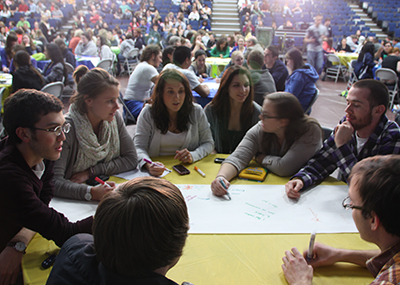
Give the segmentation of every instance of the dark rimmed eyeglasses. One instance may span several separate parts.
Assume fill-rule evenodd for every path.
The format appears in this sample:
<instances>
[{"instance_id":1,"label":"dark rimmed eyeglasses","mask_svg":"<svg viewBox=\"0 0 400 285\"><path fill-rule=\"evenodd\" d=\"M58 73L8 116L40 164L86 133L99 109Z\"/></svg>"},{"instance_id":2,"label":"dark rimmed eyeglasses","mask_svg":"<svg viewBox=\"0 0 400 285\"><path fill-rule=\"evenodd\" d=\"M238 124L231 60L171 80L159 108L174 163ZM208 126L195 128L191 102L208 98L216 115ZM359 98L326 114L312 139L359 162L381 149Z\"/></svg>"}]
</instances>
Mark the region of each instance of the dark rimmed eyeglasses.
<instances>
[{"instance_id":1,"label":"dark rimmed eyeglasses","mask_svg":"<svg viewBox=\"0 0 400 285\"><path fill-rule=\"evenodd\" d=\"M261 113L261 116L263 120L268 119L273 119L271 118L280 119L280 117L273 116L269 116L263 113Z\"/></svg>"},{"instance_id":2,"label":"dark rimmed eyeglasses","mask_svg":"<svg viewBox=\"0 0 400 285\"><path fill-rule=\"evenodd\" d=\"M69 133L70 129L71 129L71 125L68 123L64 124L64 125L51 128L46 129L42 128L30 127L32 129L36 130L40 130L48 132L53 132L56 136L60 136L62 132L63 133Z\"/></svg>"},{"instance_id":3,"label":"dark rimmed eyeglasses","mask_svg":"<svg viewBox=\"0 0 400 285\"><path fill-rule=\"evenodd\" d=\"M354 209L363 210L364 208L360 206L352 205L351 202L352 204L350 197L348 196L343 200L342 205L345 209Z\"/></svg>"}]
</instances>

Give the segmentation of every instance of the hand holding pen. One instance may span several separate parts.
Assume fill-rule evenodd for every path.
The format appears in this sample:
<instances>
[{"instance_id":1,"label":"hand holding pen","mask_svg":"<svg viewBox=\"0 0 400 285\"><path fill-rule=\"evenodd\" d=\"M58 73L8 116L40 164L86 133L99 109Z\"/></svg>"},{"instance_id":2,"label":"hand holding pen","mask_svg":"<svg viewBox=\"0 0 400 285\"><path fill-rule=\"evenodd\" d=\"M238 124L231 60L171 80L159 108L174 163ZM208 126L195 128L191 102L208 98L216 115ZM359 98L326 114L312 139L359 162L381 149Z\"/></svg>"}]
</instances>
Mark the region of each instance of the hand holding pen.
<instances>
[{"instance_id":1,"label":"hand holding pen","mask_svg":"<svg viewBox=\"0 0 400 285\"><path fill-rule=\"evenodd\" d=\"M148 159L144 158L143 160L147 163L145 167L146 167L149 172L152 176L158 176L162 175L165 170L169 172L171 172L171 170L170 170L164 166L165 165L160 162L154 162Z\"/></svg>"},{"instance_id":2,"label":"hand holding pen","mask_svg":"<svg viewBox=\"0 0 400 285\"><path fill-rule=\"evenodd\" d=\"M228 188L230 187L230 184L228 180L221 176L217 176L214 180L211 185L211 189L214 195L218 196L222 196L227 195L230 201L231 198L228 192Z\"/></svg>"}]
</instances>

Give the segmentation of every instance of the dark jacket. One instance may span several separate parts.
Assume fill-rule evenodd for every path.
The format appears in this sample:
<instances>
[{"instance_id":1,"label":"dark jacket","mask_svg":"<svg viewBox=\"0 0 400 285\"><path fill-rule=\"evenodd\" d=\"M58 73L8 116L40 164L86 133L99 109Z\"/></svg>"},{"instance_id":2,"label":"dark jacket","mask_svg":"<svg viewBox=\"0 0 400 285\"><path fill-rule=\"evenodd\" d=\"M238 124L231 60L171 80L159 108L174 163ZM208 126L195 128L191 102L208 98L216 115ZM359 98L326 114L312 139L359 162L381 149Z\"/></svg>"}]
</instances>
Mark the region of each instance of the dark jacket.
<instances>
[{"instance_id":1,"label":"dark jacket","mask_svg":"<svg viewBox=\"0 0 400 285\"><path fill-rule=\"evenodd\" d=\"M363 57L362 61L357 61L354 67L354 71L358 79L360 80L362 79L373 78L373 73L372 71L375 64L373 56L369 53L365 53L364 57Z\"/></svg>"},{"instance_id":2,"label":"dark jacket","mask_svg":"<svg viewBox=\"0 0 400 285\"><path fill-rule=\"evenodd\" d=\"M29 66L22 66L16 70L13 74L13 80L12 82L13 92L15 92L20 89L25 88L40 90L41 90L44 85L44 83L43 78L42 78L37 74L33 71L29 69Z\"/></svg>"},{"instance_id":3,"label":"dark jacket","mask_svg":"<svg viewBox=\"0 0 400 285\"><path fill-rule=\"evenodd\" d=\"M98 262L95 251L93 236L88 234L78 234L69 239L63 246L60 251L46 284L69 285L69 284L82 285L90 284L94 285L99 284L104 285L108 284L131 285L178 285L175 282L157 273L152 273L150 276L133 278L125 277L104 267L103 264Z\"/></svg>"},{"instance_id":4,"label":"dark jacket","mask_svg":"<svg viewBox=\"0 0 400 285\"><path fill-rule=\"evenodd\" d=\"M61 62L55 63L57 64L52 64L52 62L51 62L47 64L46 65L43 71L43 76L46 84L58 81L62 82L63 81L64 73L64 66Z\"/></svg>"},{"instance_id":5,"label":"dark jacket","mask_svg":"<svg viewBox=\"0 0 400 285\"><path fill-rule=\"evenodd\" d=\"M55 241L58 246L62 246L65 241L73 235L79 233L91 233L93 216L74 223L69 222L67 218L62 214L53 209L48 207L50 201L53 196L54 185L53 182L53 166L54 162L44 161L45 165L45 170L40 180L35 174L26 162L22 155L14 143L7 138L0 142L0 179L1 183L0 192L1 197L0 202L0 226L1 230L0 239L0 252L4 249L7 243L24 227L40 233L44 237Z\"/></svg>"},{"instance_id":6,"label":"dark jacket","mask_svg":"<svg viewBox=\"0 0 400 285\"><path fill-rule=\"evenodd\" d=\"M275 82L276 90L279 91L284 91L285 89L285 84L286 80L289 75L288 71L284 63L279 59L278 58L275 62L274 66L272 68L268 69L273 78ZM263 69L267 69L267 68L264 64Z\"/></svg>"},{"instance_id":7,"label":"dark jacket","mask_svg":"<svg viewBox=\"0 0 400 285\"><path fill-rule=\"evenodd\" d=\"M76 65L76 60L74 54L72 53L72 49L68 48L66 48L63 52L63 57L65 62L71 64L75 69Z\"/></svg>"},{"instance_id":8,"label":"dark jacket","mask_svg":"<svg viewBox=\"0 0 400 285\"><path fill-rule=\"evenodd\" d=\"M310 64L305 64L305 65L293 71L293 72L287 79L285 88L285 92L289 92L296 96L299 100L305 112L308 107L312 99L316 89L315 83L319 78L319 76L315 69Z\"/></svg>"}]
</instances>

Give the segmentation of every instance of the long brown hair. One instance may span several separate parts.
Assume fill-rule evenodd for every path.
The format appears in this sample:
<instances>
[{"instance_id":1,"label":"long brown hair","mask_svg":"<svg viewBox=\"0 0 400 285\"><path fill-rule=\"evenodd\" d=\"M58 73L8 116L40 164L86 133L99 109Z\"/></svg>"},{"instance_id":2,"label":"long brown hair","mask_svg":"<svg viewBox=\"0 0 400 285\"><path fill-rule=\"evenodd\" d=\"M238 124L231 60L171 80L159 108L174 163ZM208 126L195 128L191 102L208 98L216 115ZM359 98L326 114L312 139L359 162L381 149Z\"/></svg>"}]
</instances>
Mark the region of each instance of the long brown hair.
<instances>
[{"instance_id":1,"label":"long brown hair","mask_svg":"<svg viewBox=\"0 0 400 285\"><path fill-rule=\"evenodd\" d=\"M286 143L284 153L285 153L289 150L293 143L310 130L312 123L320 127L320 126L317 120L304 114L304 111L297 97L287 92L277 92L266 95L265 100L269 100L273 104L275 111L277 117L281 119L289 119L289 122L285 130L285 134ZM273 147L277 141L277 136L273 133L265 133L264 131L263 136L262 143L265 153L271 153ZM321 130L321 136L322 134L322 128Z\"/></svg>"},{"instance_id":2,"label":"long brown hair","mask_svg":"<svg viewBox=\"0 0 400 285\"><path fill-rule=\"evenodd\" d=\"M169 115L167 108L164 103L163 99L163 95L166 82L172 80L180 81L183 85L185 90L185 99L182 106L178 112L177 119L177 129L182 132L187 131L189 127L188 128L188 123L194 123L190 121L190 115L193 109L193 97L188 80L180 71L173 69L167 69L162 71L157 81L152 95L149 102L153 104L152 105L151 112L155 122L156 127L160 130L162 134L166 134L168 130L170 124L170 120Z\"/></svg>"},{"instance_id":3,"label":"long brown hair","mask_svg":"<svg viewBox=\"0 0 400 285\"><path fill-rule=\"evenodd\" d=\"M254 87L250 73L245 67L235 65L230 67L225 71L221 80L221 83L217 92L210 104L214 109L216 114L219 121L223 121L227 118L229 118L231 113L231 109L229 95L229 87L235 75L243 74L246 75L249 81L250 90L249 94L244 102L243 102L240 115L241 129L249 128L251 125L251 119L254 111L253 104L254 91Z\"/></svg>"}]
</instances>

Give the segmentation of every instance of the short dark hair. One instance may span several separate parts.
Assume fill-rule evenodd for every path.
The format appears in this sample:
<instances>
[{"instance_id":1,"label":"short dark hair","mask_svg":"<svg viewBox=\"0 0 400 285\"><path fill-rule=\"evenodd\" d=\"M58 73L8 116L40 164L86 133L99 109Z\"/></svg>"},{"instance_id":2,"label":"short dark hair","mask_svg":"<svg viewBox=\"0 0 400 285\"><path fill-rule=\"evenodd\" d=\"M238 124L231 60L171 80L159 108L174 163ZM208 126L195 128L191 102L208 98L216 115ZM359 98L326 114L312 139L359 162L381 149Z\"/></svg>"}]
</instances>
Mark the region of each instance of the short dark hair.
<instances>
[{"instance_id":1,"label":"short dark hair","mask_svg":"<svg viewBox=\"0 0 400 285\"><path fill-rule=\"evenodd\" d=\"M355 88L364 88L369 90L370 92L368 99L371 108L381 105L385 105L385 112L382 114L384 115L389 105L389 92L387 87L382 82L372 79L363 79L365 80L360 80L354 83L352 87Z\"/></svg>"},{"instance_id":2,"label":"short dark hair","mask_svg":"<svg viewBox=\"0 0 400 285\"><path fill-rule=\"evenodd\" d=\"M177 47L176 47L173 53L173 63L180 66L188 57L190 60L191 56L191 50L189 47L185 46L179 46Z\"/></svg>"},{"instance_id":3,"label":"short dark hair","mask_svg":"<svg viewBox=\"0 0 400 285\"><path fill-rule=\"evenodd\" d=\"M400 212L397 207L400 203L400 155L386 155L384 156L375 156L364 159L357 163L352 170L349 179L350 183L355 178L354 182L363 203L362 208L362 215L366 218L370 217L371 212L374 212L379 218L382 225L387 232L400 238L400 228L398 225L400 218Z\"/></svg>"},{"instance_id":4,"label":"short dark hair","mask_svg":"<svg viewBox=\"0 0 400 285\"><path fill-rule=\"evenodd\" d=\"M32 89L20 89L5 100L4 109L4 126L9 136L10 140L16 143L20 143L21 139L17 135L15 130L19 127L34 127L35 124L40 121L41 117L46 115L51 112L60 113L63 109L63 105L61 101L53 95Z\"/></svg>"},{"instance_id":5,"label":"short dark hair","mask_svg":"<svg viewBox=\"0 0 400 285\"><path fill-rule=\"evenodd\" d=\"M261 51L257 50L252 50L249 54L247 60L248 65L253 69L256 70L261 70L264 63L264 55Z\"/></svg>"},{"instance_id":6,"label":"short dark hair","mask_svg":"<svg viewBox=\"0 0 400 285\"><path fill-rule=\"evenodd\" d=\"M277 47L271 45L266 48L271 52L271 53L273 57L278 57L279 55L279 51Z\"/></svg>"},{"instance_id":7,"label":"short dark hair","mask_svg":"<svg viewBox=\"0 0 400 285\"><path fill-rule=\"evenodd\" d=\"M207 57L206 52L203 50L200 50L196 51L195 55L195 59L197 59L197 57L204 55Z\"/></svg>"},{"instance_id":8,"label":"short dark hair","mask_svg":"<svg viewBox=\"0 0 400 285\"><path fill-rule=\"evenodd\" d=\"M100 203L96 211L93 227L94 245L97 258L106 268L126 277L138 277L151 275L155 270L172 264L182 255L189 227L188 212L184 199L179 189L169 181L152 177L140 177L121 184L116 190L109 193Z\"/></svg>"},{"instance_id":9,"label":"short dark hair","mask_svg":"<svg viewBox=\"0 0 400 285\"><path fill-rule=\"evenodd\" d=\"M161 51L160 47L157 45L147 45L143 51L141 57L140 56L140 61L146 61L150 60L153 55L154 55L158 56Z\"/></svg>"}]
</instances>

